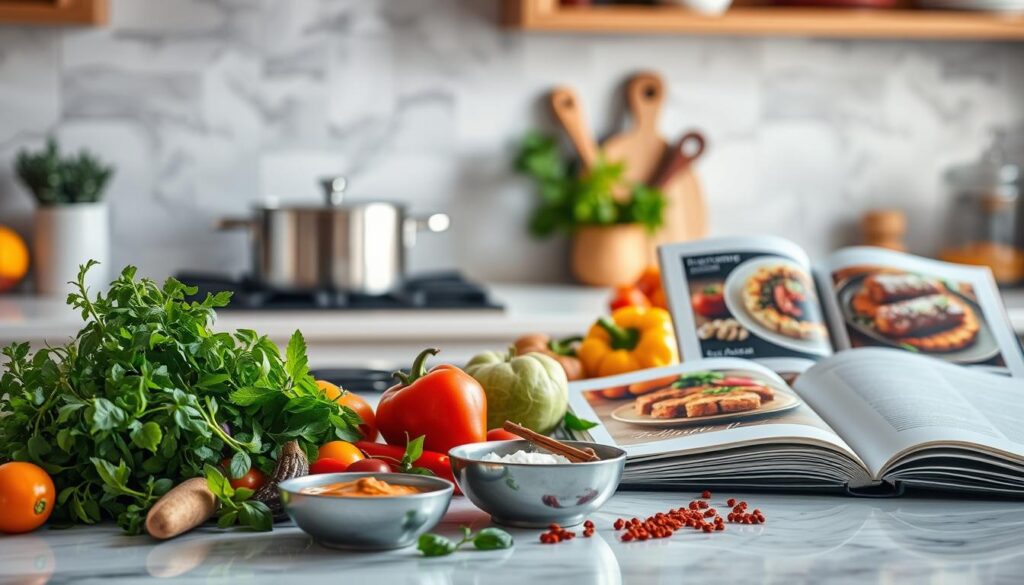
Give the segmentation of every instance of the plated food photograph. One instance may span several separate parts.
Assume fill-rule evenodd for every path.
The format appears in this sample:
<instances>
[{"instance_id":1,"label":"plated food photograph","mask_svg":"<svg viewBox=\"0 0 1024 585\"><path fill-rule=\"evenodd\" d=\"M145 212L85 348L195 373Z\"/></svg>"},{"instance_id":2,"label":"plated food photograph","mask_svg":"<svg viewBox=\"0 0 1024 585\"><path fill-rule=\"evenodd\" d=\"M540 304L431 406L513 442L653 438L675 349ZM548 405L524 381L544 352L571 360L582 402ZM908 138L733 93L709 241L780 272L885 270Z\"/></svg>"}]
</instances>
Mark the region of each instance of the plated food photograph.
<instances>
[{"instance_id":1,"label":"plated food photograph","mask_svg":"<svg viewBox=\"0 0 1024 585\"><path fill-rule=\"evenodd\" d=\"M935 356L954 363L1004 365L998 346L987 323L970 284L888 267L872 266L856 266L837 271L833 276L839 304L852 346L889 346Z\"/></svg>"},{"instance_id":2,"label":"plated food photograph","mask_svg":"<svg viewBox=\"0 0 1024 585\"><path fill-rule=\"evenodd\" d=\"M791 389L752 372L740 371L713 371L709 370L655 378L626 385L583 391L584 397L599 419L618 444L630 444L669 439L688 434L712 432L741 425L780 423L803 421L804 417L799 410L802 403Z\"/></svg>"},{"instance_id":3,"label":"plated food photograph","mask_svg":"<svg viewBox=\"0 0 1024 585\"><path fill-rule=\"evenodd\" d=\"M817 357L831 354L831 344L821 304L814 281L808 270L792 259L761 253L746 253L726 256L727 260L716 258L714 275L694 274L688 275L689 302L697 335L705 357ZM701 266L707 272L709 263Z\"/></svg>"}]
</instances>

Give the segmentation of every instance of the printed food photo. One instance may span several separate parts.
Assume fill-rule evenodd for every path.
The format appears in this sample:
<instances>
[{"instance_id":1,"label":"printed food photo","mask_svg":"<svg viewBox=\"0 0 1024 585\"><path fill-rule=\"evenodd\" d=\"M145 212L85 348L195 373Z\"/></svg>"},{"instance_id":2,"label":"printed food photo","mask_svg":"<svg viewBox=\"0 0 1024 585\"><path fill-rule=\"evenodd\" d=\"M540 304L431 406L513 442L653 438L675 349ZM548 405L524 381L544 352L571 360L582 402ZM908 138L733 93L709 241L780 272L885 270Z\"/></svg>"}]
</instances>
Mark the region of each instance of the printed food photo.
<instances>
[{"instance_id":1,"label":"printed food photo","mask_svg":"<svg viewBox=\"0 0 1024 585\"><path fill-rule=\"evenodd\" d=\"M752 371L736 370L702 370L678 375L660 376L628 384L582 391L583 396L595 415L619 445L634 444L718 431L738 426L780 423L812 424L802 411L803 402L786 386Z\"/></svg>"},{"instance_id":2,"label":"printed food photo","mask_svg":"<svg viewBox=\"0 0 1024 585\"><path fill-rule=\"evenodd\" d=\"M932 355L958 363L986 363L1001 364L998 346L986 323L971 285L896 269L865 266L848 269L835 275L837 295L853 346L889 346Z\"/></svg>"}]
</instances>

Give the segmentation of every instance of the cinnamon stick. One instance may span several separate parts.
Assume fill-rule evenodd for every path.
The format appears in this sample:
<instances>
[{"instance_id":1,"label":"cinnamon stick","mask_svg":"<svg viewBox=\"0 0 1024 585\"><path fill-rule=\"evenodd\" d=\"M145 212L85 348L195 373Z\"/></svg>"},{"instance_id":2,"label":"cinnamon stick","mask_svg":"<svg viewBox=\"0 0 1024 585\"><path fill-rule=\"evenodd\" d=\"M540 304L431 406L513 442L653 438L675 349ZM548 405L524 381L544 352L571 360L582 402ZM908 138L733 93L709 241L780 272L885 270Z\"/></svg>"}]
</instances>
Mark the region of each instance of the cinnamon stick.
<instances>
[{"instance_id":1,"label":"cinnamon stick","mask_svg":"<svg viewBox=\"0 0 1024 585\"><path fill-rule=\"evenodd\" d=\"M505 421L503 429L535 444L553 453L561 455L573 462L599 461L600 459L592 449L580 449L533 431L510 421Z\"/></svg>"}]
</instances>

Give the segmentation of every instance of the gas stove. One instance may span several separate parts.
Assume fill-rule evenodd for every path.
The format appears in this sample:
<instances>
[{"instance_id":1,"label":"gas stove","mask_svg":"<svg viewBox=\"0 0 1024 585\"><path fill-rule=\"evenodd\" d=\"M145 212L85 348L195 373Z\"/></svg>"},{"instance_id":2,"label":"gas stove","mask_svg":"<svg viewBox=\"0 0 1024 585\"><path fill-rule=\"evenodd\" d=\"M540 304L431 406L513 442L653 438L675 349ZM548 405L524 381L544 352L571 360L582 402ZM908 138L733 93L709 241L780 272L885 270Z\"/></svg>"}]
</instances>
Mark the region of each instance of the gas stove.
<instances>
[{"instance_id":1,"label":"gas stove","mask_svg":"<svg viewBox=\"0 0 1024 585\"><path fill-rule=\"evenodd\" d=\"M481 285L468 281L458 272L444 272L425 274L407 279L405 285L398 291L382 295L370 295L324 290L302 291L283 291L269 290L247 277L237 278L219 274L188 272L181 272L176 276L179 280L198 289L190 300L202 299L209 293L228 291L233 293L232 302L224 310L453 310L489 310L500 311L504 308L492 300L485 288Z\"/></svg>"}]
</instances>

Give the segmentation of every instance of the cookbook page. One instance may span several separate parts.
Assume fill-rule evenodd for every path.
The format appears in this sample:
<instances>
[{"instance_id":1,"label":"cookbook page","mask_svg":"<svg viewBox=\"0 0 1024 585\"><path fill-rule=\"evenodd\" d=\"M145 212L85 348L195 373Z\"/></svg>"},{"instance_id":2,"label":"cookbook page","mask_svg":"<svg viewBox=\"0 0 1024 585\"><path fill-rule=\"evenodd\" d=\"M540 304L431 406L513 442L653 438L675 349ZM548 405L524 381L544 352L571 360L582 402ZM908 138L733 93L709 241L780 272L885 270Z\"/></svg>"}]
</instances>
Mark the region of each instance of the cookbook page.
<instances>
[{"instance_id":1,"label":"cookbook page","mask_svg":"<svg viewBox=\"0 0 1024 585\"><path fill-rule=\"evenodd\" d=\"M1024 357L989 268L953 264L871 247L853 247L838 251L829 258L820 279L837 350L855 347L884 347L900 349L961 365L976 366L1024 377Z\"/></svg>"},{"instance_id":2,"label":"cookbook page","mask_svg":"<svg viewBox=\"0 0 1024 585\"><path fill-rule=\"evenodd\" d=\"M644 370L627 374L569 383L570 405L576 416L599 423L587 433L595 441L620 447L633 456L708 450L716 447L784 440L824 445L842 452L857 462L857 457L841 438L774 372L747 360L729 359L708 359L662 368Z\"/></svg>"},{"instance_id":3,"label":"cookbook page","mask_svg":"<svg viewBox=\"0 0 1024 585\"><path fill-rule=\"evenodd\" d=\"M718 357L738 357L754 359L780 373L795 375L832 352L823 310L811 272L809 259L799 247L784 239L766 236L717 238L658 247L662 278L684 360Z\"/></svg>"},{"instance_id":4,"label":"cookbook page","mask_svg":"<svg viewBox=\"0 0 1024 585\"><path fill-rule=\"evenodd\" d=\"M973 369L963 368L932 358L894 349L860 348L837 354L817 364L799 377L792 388L862 457L872 475L880 476L895 457L925 446L976 446L1001 456L1024 457L1024 427L1019 423L1024 410L1024 383L1017 379Z\"/></svg>"}]
</instances>

